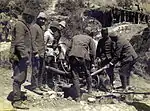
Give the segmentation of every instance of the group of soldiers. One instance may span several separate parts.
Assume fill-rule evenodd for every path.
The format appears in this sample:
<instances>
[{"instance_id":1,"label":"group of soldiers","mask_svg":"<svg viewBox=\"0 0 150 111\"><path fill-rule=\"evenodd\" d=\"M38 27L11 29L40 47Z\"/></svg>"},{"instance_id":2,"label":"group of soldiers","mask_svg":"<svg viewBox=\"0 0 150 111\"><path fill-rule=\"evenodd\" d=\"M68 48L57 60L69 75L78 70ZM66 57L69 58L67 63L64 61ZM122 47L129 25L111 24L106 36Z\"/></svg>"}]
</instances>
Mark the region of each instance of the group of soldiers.
<instances>
[{"instance_id":1,"label":"group of soldiers","mask_svg":"<svg viewBox=\"0 0 150 111\"><path fill-rule=\"evenodd\" d=\"M27 107L22 104L22 99L24 95L22 95L21 89L21 85L25 82L27 75L27 71L28 65L31 65L32 67L31 86L31 90L36 93L41 95L44 93L42 92L47 92L46 87L44 84L46 80L45 81L46 77L44 74L45 64L45 54L46 44L48 44L52 45L53 50L54 49L56 48L58 43L61 36L61 31L64 27L65 23L63 22L57 23L53 25L50 26L48 30L47 30L44 35L44 31L43 26L45 25L47 18L46 14L44 12L40 12L38 15L35 11L28 8L24 8L26 9L23 11L22 17L18 19L18 20L14 26L12 32L12 38L10 52L10 62L12 63L13 73L14 73L12 79L13 77L13 96L12 105L16 108L21 108L26 109Z\"/></svg>"},{"instance_id":2,"label":"group of soldiers","mask_svg":"<svg viewBox=\"0 0 150 111\"><path fill-rule=\"evenodd\" d=\"M23 104L22 101L21 85L25 82L27 75L27 68L30 63L32 66L32 70L31 83L32 91L41 94L47 91L48 89L44 82L43 82L46 77L44 73L45 71L45 54L46 44L50 44L53 49L55 50L58 44L61 37L61 32L65 27L65 21L58 23L53 23L56 25L51 25L48 30L44 33L43 26L45 25L47 18L46 14L44 12L40 12L38 16L36 16L35 12L26 8L22 15L22 19L17 21L13 29L11 46L10 55L10 60L12 64L14 73L12 79L13 77L13 99L12 103L13 107L27 109L28 107ZM101 61L101 67L107 67L106 72L110 79L110 83L113 90L114 86L114 73L113 71L115 66L118 62L121 64L119 72L121 83L121 88L126 92L130 87L130 73L138 57L134 49L127 39L118 37L116 33L108 33L108 28L102 28L101 32L102 38L98 42L97 47L90 32L85 28L81 33L81 25L78 26L80 27L76 27L76 34L72 37L67 49L69 59L69 63L71 68L70 73L74 88L77 95L73 99L79 102L81 98L80 85L79 77L81 74L86 77L87 85L87 90L90 95L92 92L92 78L90 73L91 67L96 59Z\"/></svg>"}]
</instances>

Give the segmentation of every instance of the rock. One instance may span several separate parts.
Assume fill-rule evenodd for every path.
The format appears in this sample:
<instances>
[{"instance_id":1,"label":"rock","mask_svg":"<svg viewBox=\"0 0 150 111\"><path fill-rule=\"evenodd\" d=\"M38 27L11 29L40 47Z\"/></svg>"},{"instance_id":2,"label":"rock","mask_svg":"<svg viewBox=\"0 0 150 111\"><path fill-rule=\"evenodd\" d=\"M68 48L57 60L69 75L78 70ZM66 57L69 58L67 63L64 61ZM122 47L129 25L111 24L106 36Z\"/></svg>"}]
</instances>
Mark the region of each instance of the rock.
<instances>
[{"instance_id":1,"label":"rock","mask_svg":"<svg viewBox=\"0 0 150 111\"><path fill-rule=\"evenodd\" d=\"M88 102L92 103L96 102L96 98L92 97L89 97L88 100Z\"/></svg>"},{"instance_id":2,"label":"rock","mask_svg":"<svg viewBox=\"0 0 150 111\"><path fill-rule=\"evenodd\" d=\"M134 95L133 99L139 101L143 100L144 99L142 94L137 94L135 95Z\"/></svg>"},{"instance_id":3,"label":"rock","mask_svg":"<svg viewBox=\"0 0 150 111\"><path fill-rule=\"evenodd\" d=\"M56 92L54 91L50 91L46 92L47 94L52 95L52 94L56 94Z\"/></svg>"},{"instance_id":4,"label":"rock","mask_svg":"<svg viewBox=\"0 0 150 111\"><path fill-rule=\"evenodd\" d=\"M112 103L114 104L118 104L120 102L116 99L112 99Z\"/></svg>"},{"instance_id":5,"label":"rock","mask_svg":"<svg viewBox=\"0 0 150 111\"><path fill-rule=\"evenodd\" d=\"M80 101L80 104L84 106L85 105L87 105L87 102L85 101Z\"/></svg>"},{"instance_id":6,"label":"rock","mask_svg":"<svg viewBox=\"0 0 150 111\"><path fill-rule=\"evenodd\" d=\"M52 94L50 97L50 99L53 99L57 97L57 95L56 94Z\"/></svg>"}]
</instances>

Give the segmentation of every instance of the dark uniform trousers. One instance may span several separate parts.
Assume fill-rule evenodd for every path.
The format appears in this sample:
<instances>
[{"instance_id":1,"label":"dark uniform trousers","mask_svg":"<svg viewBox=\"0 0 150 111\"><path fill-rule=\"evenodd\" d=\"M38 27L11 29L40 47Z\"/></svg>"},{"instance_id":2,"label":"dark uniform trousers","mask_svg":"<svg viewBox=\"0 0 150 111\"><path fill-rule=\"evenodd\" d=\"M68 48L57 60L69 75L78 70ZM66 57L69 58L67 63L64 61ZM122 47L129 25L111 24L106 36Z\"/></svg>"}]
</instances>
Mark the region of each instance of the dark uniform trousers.
<instances>
[{"instance_id":1,"label":"dark uniform trousers","mask_svg":"<svg viewBox=\"0 0 150 111\"><path fill-rule=\"evenodd\" d=\"M106 69L106 73L107 73L110 79L110 83L113 87L114 75L114 66L110 66L110 67ZM109 64L110 60L108 59L104 59L106 60L102 60L101 63L101 67L103 67L108 64ZM105 73L105 71L102 71L102 73Z\"/></svg>"},{"instance_id":2,"label":"dark uniform trousers","mask_svg":"<svg viewBox=\"0 0 150 111\"><path fill-rule=\"evenodd\" d=\"M120 77L122 85L122 86L124 89L128 86L130 85L130 78L131 72L133 68L133 66L136 62L136 59L132 60L134 61L130 61L123 63L121 63L121 67L119 73L120 71Z\"/></svg>"},{"instance_id":3,"label":"dark uniform trousers","mask_svg":"<svg viewBox=\"0 0 150 111\"><path fill-rule=\"evenodd\" d=\"M82 70L84 73L85 78L86 76L87 88L88 89L92 88L91 82L92 84L92 78L90 74L90 61L86 60L83 58L73 56L72 55L69 59L71 67L71 72L73 80L73 82L76 92L77 95L75 96L79 97L81 96L80 92L79 77L82 76L81 73Z\"/></svg>"},{"instance_id":4,"label":"dark uniform trousers","mask_svg":"<svg viewBox=\"0 0 150 111\"><path fill-rule=\"evenodd\" d=\"M20 100L21 98L21 85L25 82L27 75L27 60L29 59L25 58L21 58L20 60L16 62L15 60L12 65L14 73L13 76L13 80L14 78L13 83L13 95L14 93L13 97L14 96L13 100L14 98L14 101Z\"/></svg>"},{"instance_id":5,"label":"dark uniform trousers","mask_svg":"<svg viewBox=\"0 0 150 111\"><path fill-rule=\"evenodd\" d=\"M32 59L32 71L31 84L33 89L39 87L41 87L43 83L43 78L45 77L44 73L45 67L45 63L44 58L40 56L41 57L37 57L33 56Z\"/></svg>"},{"instance_id":6,"label":"dark uniform trousers","mask_svg":"<svg viewBox=\"0 0 150 111\"><path fill-rule=\"evenodd\" d=\"M45 83L46 84L55 90L54 91L58 90L56 89L57 87L56 83L59 83L60 82L60 78L59 74L56 74L56 72L54 72L48 69L47 68L45 74L46 72L46 77L44 81ZM53 67L57 69L58 69L58 65L56 61L55 62L55 57L53 56L48 56L47 58L46 56L45 64L48 66Z\"/></svg>"}]
</instances>

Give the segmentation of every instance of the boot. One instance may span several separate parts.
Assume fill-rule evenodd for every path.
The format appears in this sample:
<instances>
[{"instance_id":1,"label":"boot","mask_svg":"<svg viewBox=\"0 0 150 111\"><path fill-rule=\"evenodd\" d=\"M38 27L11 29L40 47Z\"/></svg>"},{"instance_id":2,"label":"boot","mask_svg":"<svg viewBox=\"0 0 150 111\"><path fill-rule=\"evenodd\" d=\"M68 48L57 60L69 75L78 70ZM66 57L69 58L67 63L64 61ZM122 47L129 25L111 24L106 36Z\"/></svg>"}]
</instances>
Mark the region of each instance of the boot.
<instances>
[{"instance_id":1,"label":"boot","mask_svg":"<svg viewBox=\"0 0 150 111\"><path fill-rule=\"evenodd\" d=\"M13 107L19 109L24 109L28 110L30 108L28 106L24 104L21 100L17 101L13 101L12 104Z\"/></svg>"},{"instance_id":2,"label":"boot","mask_svg":"<svg viewBox=\"0 0 150 111\"><path fill-rule=\"evenodd\" d=\"M123 90L124 88L125 90L127 85L126 80L126 76L124 76L120 75L121 82Z\"/></svg>"},{"instance_id":3,"label":"boot","mask_svg":"<svg viewBox=\"0 0 150 111\"><path fill-rule=\"evenodd\" d=\"M92 92L92 80L91 76L90 76L86 78L87 80L87 86L88 94L91 94Z\"/></svg>"},{"instance_id":4,"label":"boot","mask_svg":"<svg viewBox=\"0 0 150 111\"><path fill-rule=\"evenodd\" d=\"M36 88L32 90L33 92L39 95L43 95L43 90L42 92L40 88Z\"/></svg>"},{"instance_id":5,"label":"boot","mask_svg":"<svg viewBox=\"0 0 150 111\"><path fill-rule=\"evenodd\" d=\"M88 90L88 94L92 94L92 88L89 88Z\"/></svg>"},{"instance_id":6,"label":"boot","mask_svg":"<svg viewBox=\"0 0 150 111\"><path fill-rule=\"evenodd\" d=\"M25 96L26 92L21 92L21 100L24 100L22 101L27 100L27 96L26 95Z\"/></svg>"},{"instance_id":7,"label":"boot","mask_svg":"<svg viewBox=\"0 0 150 111\"><path fill-rule=\"evenodd\" d=\"M78 98L74 98L74 99L76 102L80 102L81 101L81 97L76 97Z\"/></svg>"}]
</instances>

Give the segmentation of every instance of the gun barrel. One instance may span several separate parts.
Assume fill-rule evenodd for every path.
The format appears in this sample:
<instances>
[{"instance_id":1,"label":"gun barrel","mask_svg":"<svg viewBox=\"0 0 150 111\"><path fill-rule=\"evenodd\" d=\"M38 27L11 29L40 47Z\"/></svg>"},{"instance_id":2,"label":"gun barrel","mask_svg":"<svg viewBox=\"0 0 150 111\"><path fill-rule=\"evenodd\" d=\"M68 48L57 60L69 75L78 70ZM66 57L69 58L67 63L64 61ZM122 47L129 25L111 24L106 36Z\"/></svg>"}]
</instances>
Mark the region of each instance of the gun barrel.
<instances>
[{"instance_id":1,"label":"gun barrel","mask_svg":"<svg viewBox=\"0 0 150 111\"><path fill-rule=\"evenodd\" d=\"M96 71L91 74L91 76L93 76L99 73L108 67L106 66L103 67Z\"/></svg>"},{"instance_id":2,"label":"gun barrel","mask_svg":"<svg viewBox=\"0 0 150 111\"><path fill-rule=\"evenodd\" d=\"M46 69L48 69L62 75L66 75L66 72L63 71L55 68L54 67L46 66Z\"/></svg>"}]
</instances>

